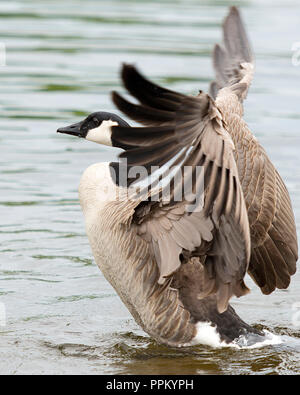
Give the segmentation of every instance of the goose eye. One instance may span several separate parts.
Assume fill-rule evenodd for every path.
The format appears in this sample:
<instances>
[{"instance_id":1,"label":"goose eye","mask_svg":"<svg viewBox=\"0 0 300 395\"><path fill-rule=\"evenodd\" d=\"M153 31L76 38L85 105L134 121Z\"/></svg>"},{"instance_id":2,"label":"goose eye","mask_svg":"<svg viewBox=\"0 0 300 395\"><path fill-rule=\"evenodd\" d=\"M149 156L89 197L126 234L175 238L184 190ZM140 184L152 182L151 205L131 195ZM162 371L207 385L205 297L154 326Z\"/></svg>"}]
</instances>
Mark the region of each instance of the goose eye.
<instances>
[{"instance_id":1,"label":"goose eye","mask_svg":"<svg viewBox=\"0 0 300 395\"><path fill-rule=\"evenodd\" d=\"M99 125L99 120L95 117L94 116L93 121L96 127L97 126Z\"/></svg>"}]
</instances>

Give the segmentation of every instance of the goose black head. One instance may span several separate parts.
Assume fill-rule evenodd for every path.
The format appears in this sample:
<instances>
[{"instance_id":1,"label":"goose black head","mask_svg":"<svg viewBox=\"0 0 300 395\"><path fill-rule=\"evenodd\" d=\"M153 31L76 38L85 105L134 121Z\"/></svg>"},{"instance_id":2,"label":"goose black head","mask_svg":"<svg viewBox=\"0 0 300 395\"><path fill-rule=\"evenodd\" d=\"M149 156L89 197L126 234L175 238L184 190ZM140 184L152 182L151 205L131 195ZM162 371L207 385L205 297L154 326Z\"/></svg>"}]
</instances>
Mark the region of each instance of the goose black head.
<instances>
[{"instance_id":1,"label":"goose black head","mask_svg":"<svg viewBox=\"0 0 300 395\"><path fill-rule=\"evenodd\" d=\"M66 127L59 128L57 132L71 135L79 137L104 145L113 146L111 135L112 131L111 126L120 126L127 127L129 126L127 122L117 115L112 113L106 112L94 112L87 117L83 120L79 122L70 125Z\"/></svg>"}]
</instances>

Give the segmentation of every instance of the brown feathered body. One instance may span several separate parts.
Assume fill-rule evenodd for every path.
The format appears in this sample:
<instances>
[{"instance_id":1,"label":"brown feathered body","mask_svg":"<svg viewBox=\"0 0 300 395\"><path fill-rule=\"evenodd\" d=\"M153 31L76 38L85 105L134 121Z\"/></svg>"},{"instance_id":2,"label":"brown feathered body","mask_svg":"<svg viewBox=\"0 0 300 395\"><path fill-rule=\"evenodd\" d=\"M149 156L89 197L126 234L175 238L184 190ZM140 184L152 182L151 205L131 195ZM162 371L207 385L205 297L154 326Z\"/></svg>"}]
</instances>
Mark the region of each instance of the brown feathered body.
<instances>
[{"instance_id":1,"label":"brown feathered body","mask_svg":"<svg viewBox=\"0 0 300 395\"><path fill-rule=\"evenodd\" d=\"M100 163L90 166L84 173L80 181L79 192L80 200L86 223L86 230L95 260L103 274L113 287L138 324L142 327L145 332L160 343L173 347L189 346L200 343L212 346L218 346L229 343L243 335L250 333L261 335L261 333L242 321L230 305L225 312L219 314L216 295L210 295L199 300L198 295L205 289L204 282L204 269L200 258L191 258L161 285L158 281L160 274L156 259L153 255L151 244L138 235L139 228L131 222L139 202L128 200L126 192L114 184L110 176L110 171L107 163ZM199 330L197 323L210 323L213 338L207 336L207 331L199 337ZM206 231L209 237L209 226ZM180 215L182 209L177 212Z\"/></svg>"}]
</instances>

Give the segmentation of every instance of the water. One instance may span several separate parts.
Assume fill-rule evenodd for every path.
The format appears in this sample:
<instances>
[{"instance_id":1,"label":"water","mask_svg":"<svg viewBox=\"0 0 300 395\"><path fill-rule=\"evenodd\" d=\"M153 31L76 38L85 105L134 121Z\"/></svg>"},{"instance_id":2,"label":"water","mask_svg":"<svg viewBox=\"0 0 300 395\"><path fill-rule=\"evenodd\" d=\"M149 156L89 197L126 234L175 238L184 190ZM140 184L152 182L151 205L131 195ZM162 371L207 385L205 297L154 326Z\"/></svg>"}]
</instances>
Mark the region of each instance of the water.
<instances>
[{"instance_id":1,"label":"water","mask_svg":"<svg viewBox=\"0 0 300 395\"><path fill-rule=\"evenodd\" d=\"M213 77L210 55L214 43L221 39L220 24L231 2L223 0L147 1L43 0L0 1L0 36L7 49L7 67L0 67L0 251L0 301L6 312L6 326L0 319L0 373L112 374L296 374L300 372L299 304L300 300L300 273L294 275L290 288L266 297L247 279L252 291L250 295L232 302L244 321L281 336L281 344L251 349L214 349L202 346L179 350L170 349L156 344L139 328L94 263L85 233L82 214L78 203L77 188L80 176L87 166L116 153L111 149L55 133L57 128L79 120L86 114L98 110L115 111L108 95L112 89L120 89L118 73L122 62L136 63L149 77L166 86L190 94L206 88ZM298 230L300 226L299 130L300 68L292 65L292 44L299 41L299 2L295 0L283 1L249 0L234 2L241 6L255 52L257 69L255 79L246 103L246 118L251 128L267 150L286 182L293 202Z\"/></svg>"}]
</instances>

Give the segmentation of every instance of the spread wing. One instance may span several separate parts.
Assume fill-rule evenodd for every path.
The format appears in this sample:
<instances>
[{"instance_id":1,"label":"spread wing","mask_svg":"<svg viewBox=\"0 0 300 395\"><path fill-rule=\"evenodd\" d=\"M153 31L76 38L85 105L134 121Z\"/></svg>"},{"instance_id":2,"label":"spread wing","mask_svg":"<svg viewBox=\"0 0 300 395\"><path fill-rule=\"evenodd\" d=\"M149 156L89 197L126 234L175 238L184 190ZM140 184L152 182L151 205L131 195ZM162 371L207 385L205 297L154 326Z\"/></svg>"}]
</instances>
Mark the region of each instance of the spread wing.
<instances>
[{"instance_id":1,"label":"spread wing","mask_svg":"<svg viewBox=\"0 0 300 395\"><path fill-rule=\"evenodd\" d=\"M172 159L176 158L175 163L179 169L173 177L167 172L167 181L162 188L162 193L140 203L136 208L133 220L139 234L151 244L160 273L159 281L162 282L185 262L184 256L205 256L205 289L202 296L216 292L219 312L226 310L229 298L233 295L240 296L249 291L243 281L250 257L250 241L248 217L236 165L233 154L234 145L224 125L221 115L210 96L201 92L198 97L190 97L158 86L146 79L132 66L124 65L122 72L123 83L131 95L138 100L140 104L133 104L114 92L113 101L120 110L132 119L145 125L145 127L112 127L112 141L125 150L120 156L127 160L128 166L144 166L149 172L152 166L162 166ZM185 184L192 181L192 194L184 195ZM203 190L204 203L202 208L200 196ZM179 192L183 193L183 198L178 200ZM181 182L175 177L181 173Z\"/></svg>"},{"instance_id":2,"label":"spread wing","mask_svg":"<svg viewBox=\"0 0 300 395\"><path fill-rule=\"evenodd\" d=\"M277 288L287 288L290 282L290 277L295 273L298 256L297 236L293 212L288 192L281 178L262 147L252 135L247 126L241 117L243 111L242 102L246 95L253 77L254 65L253 55L240 14L236 7L231 7L230 11L223 24L223 46L216 44L213 54L213 63L217 79L211 85L211 95L216 98L217 105L223 111L228 129L235 142L235 156L240 180L244 194L248 213L251 241L251 257L248 272L260 288L264 294L269 294Z\"/></svg>"}]
</instances>

